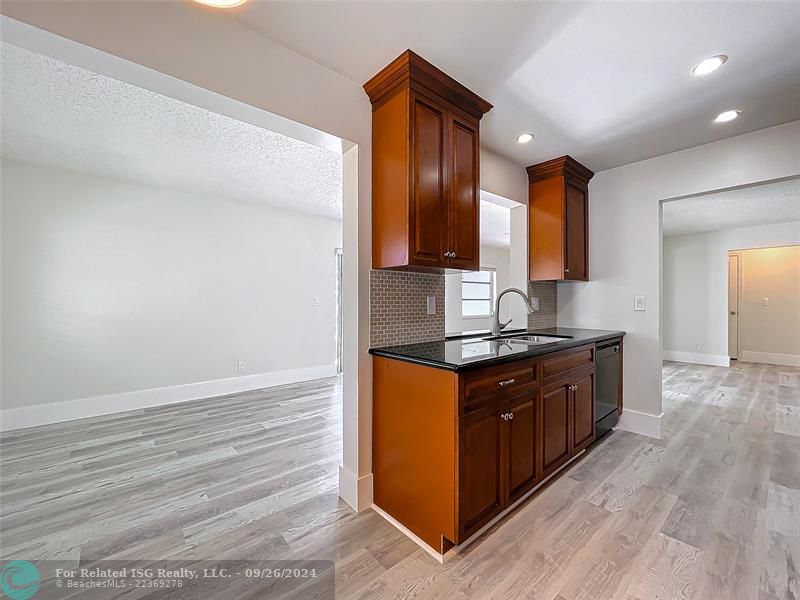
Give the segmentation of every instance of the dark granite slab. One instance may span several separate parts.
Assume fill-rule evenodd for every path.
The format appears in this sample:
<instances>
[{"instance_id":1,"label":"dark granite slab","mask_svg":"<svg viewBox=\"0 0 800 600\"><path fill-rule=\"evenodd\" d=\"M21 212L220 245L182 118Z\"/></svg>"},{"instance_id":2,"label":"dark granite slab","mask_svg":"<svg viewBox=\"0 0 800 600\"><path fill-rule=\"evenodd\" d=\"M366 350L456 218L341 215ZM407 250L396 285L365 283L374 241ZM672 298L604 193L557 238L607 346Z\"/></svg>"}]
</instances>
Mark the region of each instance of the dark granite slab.
<instances>
[{"instance_id":1,"label":"dark granite slab","mask_svg":"<svg viewBox=\"0 0 800 600\"><path fill-rule=\"evenodd\" d=\"M563 337L561 341L546 344L530 345L510 339L495 341L483 340L488 335L482 334L460 338L369 349L370 354L449 370L459 371L499 364L550 353L586 344L624 336L625 331L564 328L550 328L532 331L511 333L507 335L534 334Z\"/></svg>"}]
</instances>

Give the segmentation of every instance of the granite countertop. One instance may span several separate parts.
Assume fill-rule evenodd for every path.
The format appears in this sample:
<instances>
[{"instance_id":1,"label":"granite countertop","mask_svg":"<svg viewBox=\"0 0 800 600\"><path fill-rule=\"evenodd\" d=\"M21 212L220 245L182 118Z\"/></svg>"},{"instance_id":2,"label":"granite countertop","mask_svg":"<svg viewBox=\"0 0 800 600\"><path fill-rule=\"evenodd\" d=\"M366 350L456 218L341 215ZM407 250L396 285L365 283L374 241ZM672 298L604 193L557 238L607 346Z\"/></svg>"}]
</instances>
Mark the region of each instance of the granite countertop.
<instances>
[{"instance_id":1,"label":"granite countertop","mask_svg":"<svg viewBox=\"0 0 800 600\"><path fill-rule=\"evenodd\" d=\"M625 331L567 328L549 328L529 331L504 332L504 335L536 334L564 337L562 341L552 343L532 345L512 340L487 341L482 338L489 337L484 333L442 340L370 349L371 354L448 370L459 371L488 366L536 356L613 338L624 336Z\"/></svg>"}]
</instances>

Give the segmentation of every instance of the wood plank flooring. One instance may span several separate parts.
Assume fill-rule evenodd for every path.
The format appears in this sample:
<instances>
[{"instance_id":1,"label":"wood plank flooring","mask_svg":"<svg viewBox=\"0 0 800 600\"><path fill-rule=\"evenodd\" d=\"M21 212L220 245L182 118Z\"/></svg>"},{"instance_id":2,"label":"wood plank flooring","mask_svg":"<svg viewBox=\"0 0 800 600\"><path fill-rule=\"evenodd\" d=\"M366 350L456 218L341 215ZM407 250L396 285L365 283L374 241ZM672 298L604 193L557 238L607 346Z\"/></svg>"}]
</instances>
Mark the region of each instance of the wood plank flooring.
<instances>
[{"instance_id":1,"label":"wood plank flooring","mask_svg":"<svg viewBox=\"0 0 800 600\"><path fill-rule=\"evenodd\" d=\"M664 363L664 440L655 440L618 430L591 450L582 461L456 557L441 566L371 510L356 516L337 498L337 472L341 448L340 382L335 378L7 433L0 436L0 555L4 558L59 558L83 565L99 559L304 558L335 560L337 598L523 598L549 600L607 599L800 600L800 369L743 363L726 368Z\"/></svg>"}]
</instances>

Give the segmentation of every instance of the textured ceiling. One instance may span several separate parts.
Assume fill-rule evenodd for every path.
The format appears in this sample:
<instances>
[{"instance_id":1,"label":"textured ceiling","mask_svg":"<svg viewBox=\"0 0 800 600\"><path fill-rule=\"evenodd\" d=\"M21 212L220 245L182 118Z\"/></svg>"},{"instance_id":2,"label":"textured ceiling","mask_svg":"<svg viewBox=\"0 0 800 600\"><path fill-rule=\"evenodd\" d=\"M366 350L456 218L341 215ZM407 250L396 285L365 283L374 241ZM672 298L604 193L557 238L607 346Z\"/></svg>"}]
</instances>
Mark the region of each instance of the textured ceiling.
<instances>
[{"instance_id":1,"label":"textured ceiling","mask_svg":"<svg viewBox=\"0 0 800 600\"><path fill-rule=\"evenodd\" d=\"M772 183L668 202L663 204L663 231L665 235L674 235L795 221L800 221L800 178L787 181Z\"/></svg>"},{"instance_id":2,"label":"textured ceiling","mask_svg":"<svg viewBox=\"0 0 800 600\"><path fill-rule=\"evenodd\" d=\"M2 157L197 193L280 207L340 219L342 210L342 158L340 154L142 89L2 42Z\"/></svg>"},{"instance_id":3,"label":"textured ceiling","mask_svg":"<svg viewBox=\"0 0 800 600\"><path fill-rule=\"evenodd\" d=\"M510 248L510 208L493 203L485 200L481 200L480 205L480 243L483 245L505 248Z\"/></svg>"},{"instance_id":4,"label":"textured ceiling","mask_svg":"<svg viewBox=\"0 0 800 600\"><path fill-rule=\"evenodd\" d=\"M596 171L800 119L800 61L797 54L800 35L800 2L489 2L432 0L365 2L357 0L308 0L301 2L249 2L229 13L230 18L361 84L407 48L411 48L494 104L481 125L481 143L525 166L568 153ZM725 53L731 58L721 70L703 79L690 76L690 68L704 57ZM716 114L731 108L743 109L741 118L726 124L711 123ZM516 135L531 131L537 138L527 145L515 144Z\"/></svg>"}]
</instances>

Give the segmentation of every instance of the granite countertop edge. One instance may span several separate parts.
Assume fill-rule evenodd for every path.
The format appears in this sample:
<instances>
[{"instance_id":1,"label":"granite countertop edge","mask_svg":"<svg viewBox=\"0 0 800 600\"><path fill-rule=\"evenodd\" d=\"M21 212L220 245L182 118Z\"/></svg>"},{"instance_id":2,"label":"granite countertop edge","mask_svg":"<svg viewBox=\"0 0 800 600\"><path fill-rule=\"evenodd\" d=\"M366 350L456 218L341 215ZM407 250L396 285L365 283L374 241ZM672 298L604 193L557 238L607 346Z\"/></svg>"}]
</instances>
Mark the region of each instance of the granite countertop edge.
<instances>
[{"instance_id":1,"label":"granite countertop edge","mask_svg":"<svg viewBox=\"0 0 800 600\"><path fill-rule=\"evenodd\" d=\"M556 343L537 346L530 346L528 350L509 355L492 357L463 364L459 364L417 356L403 351L403 348L412 347L416 344L371 348L368 352L373 355L431 367L441 369L459 372L490 366L507 363L568 349L590 343L594 343L625 336L627 332L620 330L601 330L569 328L549 328L526 331L520 329L519 334L559 335L571 335L572 337ZM432 344L460 343L464 340L488 335L481 333L464 336L454 337L423 343Z\"/></svg>"}]
</instances>

